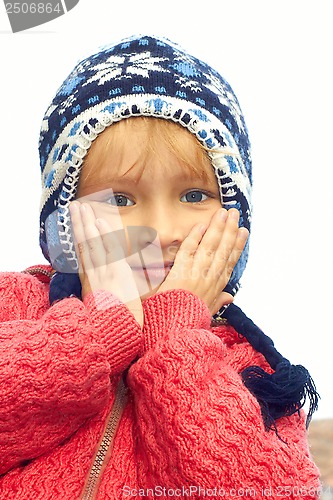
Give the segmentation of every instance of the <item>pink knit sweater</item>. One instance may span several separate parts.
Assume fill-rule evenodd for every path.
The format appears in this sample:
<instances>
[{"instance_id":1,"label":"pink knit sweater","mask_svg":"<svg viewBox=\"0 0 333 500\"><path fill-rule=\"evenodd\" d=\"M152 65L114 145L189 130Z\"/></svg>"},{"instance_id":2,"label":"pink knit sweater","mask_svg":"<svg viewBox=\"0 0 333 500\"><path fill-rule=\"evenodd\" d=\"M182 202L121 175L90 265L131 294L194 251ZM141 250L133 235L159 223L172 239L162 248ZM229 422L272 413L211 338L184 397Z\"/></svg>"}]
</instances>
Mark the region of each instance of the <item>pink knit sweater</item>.
<instances>
[{"instance_id":1,"label":"pink knit sweater","mask_svg":"<svg viewBox=\"0 0 333 500\"><path fill-rule=\"evenodd\" d=\"M65 299L50 307L48 301L48 281L23 273L0 273L0 500L76 500L82 498L110 499L153 498L239 498L248 497L278 499L284 498L313 499L319 486L318 471L309 454L303 414L280 419L278 423L279 438L274 431L265 432L258 402L242 384L239 373L250 364L267 365L263 358L228 325L210 328L210 314L204 303L191 293L179 290L158 294L144 301L145 324L143 332L128 309L112 295L102 291L82 302L76 298ZM97 485L90 496L83 496L82 492L112 408L119 377L130 365L126 380L128 386L126 401L117 431L104 460Z\"/></svg>"}]
</instances>

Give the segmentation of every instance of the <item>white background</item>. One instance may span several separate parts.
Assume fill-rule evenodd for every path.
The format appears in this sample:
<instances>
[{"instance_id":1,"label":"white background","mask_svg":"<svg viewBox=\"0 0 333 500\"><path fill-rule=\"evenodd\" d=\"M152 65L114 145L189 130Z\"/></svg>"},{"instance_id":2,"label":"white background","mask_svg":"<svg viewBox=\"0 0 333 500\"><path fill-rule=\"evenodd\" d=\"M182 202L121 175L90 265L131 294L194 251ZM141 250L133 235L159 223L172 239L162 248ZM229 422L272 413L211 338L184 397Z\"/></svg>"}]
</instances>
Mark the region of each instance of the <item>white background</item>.
<instances>
[{"instance_id":1,"label":"white background","mask_svg":"<svg viewBox=\"0 0 333 500\"><path fill-rule=\"evenodd\" d=\"M0 199L1 221L0 271L21 270L27 266L43 262L38 243L38 224L40 187L37 143L43 114L58 88L78 60L100 46L137 33L163 35L180 44L191 53L212 65L229 81L239 98L250 132L253 149L254 171L254 216L250 258L236 302L274 341L281 353L295 363L304 364L312 374L322 398L316 418L333 417L332 362L332 239L332 149L333 82L332 69L333 32L331 22L330 1L284 0L215 0L196 2L183 0L147 1L80 0L79 4L67 14L46 24L24 32L12 34L3 3L0 7L0 130L1 152Z\"/></svg>"}]
</instances>

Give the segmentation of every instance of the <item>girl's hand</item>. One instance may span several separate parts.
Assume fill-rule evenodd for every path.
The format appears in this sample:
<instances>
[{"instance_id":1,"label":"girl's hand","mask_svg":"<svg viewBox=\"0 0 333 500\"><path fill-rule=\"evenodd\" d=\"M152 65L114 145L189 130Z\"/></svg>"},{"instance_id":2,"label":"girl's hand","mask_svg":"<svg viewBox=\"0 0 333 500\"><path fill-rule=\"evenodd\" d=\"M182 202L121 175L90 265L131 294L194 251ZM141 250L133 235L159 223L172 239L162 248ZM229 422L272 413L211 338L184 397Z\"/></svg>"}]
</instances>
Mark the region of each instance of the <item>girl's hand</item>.
<instances>
[{"instance_id":1,"label":"girl's hand","mask_svg":"<svg viewBox=\"0 0 333 500\"><path fill-rule=\"evenodd\" d=\"M126 261L119 235L122 231L121 222L119 228L111 228L104 219L96 219L93 209L88 203L81 203L75 201L70 204L71 219L75 240L76 251L79 261L79 274L82 287L82 295L83 299L89 292L100 290L109 291L125 303L140 325L143 326L143 312L141 300L133 276L132 271Z\"/></svg>"},{"instance_id":2,"label":"girl's hand","mask_svg":"<svg viewBox=\"0 0 333 500\"><path fill-rule=\"evenodd\" d=\"M245 246L248 236L248 230L244 228L238 228L239 212L235 209L220 209L214 214L207 228L200 224L195 225L182 243L176 255L173 267L158 290L160 292L172 289L185 289L195 294L204 301L213 316L223 305L233 302L233 296L223 291L229 280L233 270Z\"/></svg>"}]
</instances>

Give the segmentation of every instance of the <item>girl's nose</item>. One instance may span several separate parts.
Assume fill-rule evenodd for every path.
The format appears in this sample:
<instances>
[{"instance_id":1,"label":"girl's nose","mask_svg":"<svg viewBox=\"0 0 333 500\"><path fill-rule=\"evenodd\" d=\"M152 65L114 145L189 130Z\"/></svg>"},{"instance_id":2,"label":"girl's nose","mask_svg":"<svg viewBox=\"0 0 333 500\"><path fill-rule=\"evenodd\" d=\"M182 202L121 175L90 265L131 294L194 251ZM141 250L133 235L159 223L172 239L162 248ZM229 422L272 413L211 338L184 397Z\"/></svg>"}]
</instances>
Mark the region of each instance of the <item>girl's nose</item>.
<instances>
[{"instance_id":1,"label":"girl's nose","mask_svg":"<svg viewBox=\"0 0 333 500\"><path fill-rule=\"evenodd\" d=\"M167 249L171 255L179 247L185 236L185 230L176 214L172 214L161 209L157 209L147 217L142 220L143 224L132 230L137 231L137 238L138 244L141 248L146 247L149 245L159 246L162 250L164 254L167 254Z\"/></svg>"}]
</instances>

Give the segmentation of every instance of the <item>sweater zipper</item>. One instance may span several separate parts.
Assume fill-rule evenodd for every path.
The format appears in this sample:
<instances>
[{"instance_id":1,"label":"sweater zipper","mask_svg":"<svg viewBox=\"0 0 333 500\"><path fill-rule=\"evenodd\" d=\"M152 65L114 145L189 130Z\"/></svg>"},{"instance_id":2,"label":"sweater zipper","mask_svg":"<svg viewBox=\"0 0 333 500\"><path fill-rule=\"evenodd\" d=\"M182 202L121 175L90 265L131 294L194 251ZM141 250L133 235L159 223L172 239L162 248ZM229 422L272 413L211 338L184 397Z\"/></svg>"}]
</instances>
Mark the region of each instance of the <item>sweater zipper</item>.
<instances>
[{"instance_id":1,"label":"sweater zipper","mask_svg":"<svg viewBox=\"0 0 333 500\"><path fill-rule=\"evenodd\" d=\"M87 477L83 491L80 497L80 500L92 500L96 498L104 470L107 464L110 459L115 436L123 413L127 398L127 389L124 384L123 379L121 378L118 385L114 402L110 413L109 414L104 432L101 439L91 467Z\"/></svg>"}]
</instances>

